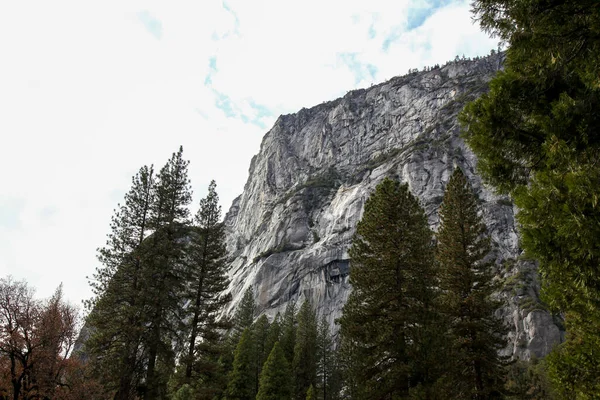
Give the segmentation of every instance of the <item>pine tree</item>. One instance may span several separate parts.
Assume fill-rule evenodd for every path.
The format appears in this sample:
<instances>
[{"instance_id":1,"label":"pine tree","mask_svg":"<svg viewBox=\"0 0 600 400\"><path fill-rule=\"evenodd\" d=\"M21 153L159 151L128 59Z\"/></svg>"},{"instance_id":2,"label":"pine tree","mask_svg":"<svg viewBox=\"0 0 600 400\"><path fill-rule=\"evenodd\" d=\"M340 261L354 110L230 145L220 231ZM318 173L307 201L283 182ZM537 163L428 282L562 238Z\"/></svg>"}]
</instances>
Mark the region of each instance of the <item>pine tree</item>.
<instances>
[{"instance_id":1,"label":"pine tree","mask_svg":"<svg viewBox=\"0 0 600 400\"><path fill-rule=\"evenodd\" d=\"M192 400L193 398L193 391L190 385L188 384L183 384L179 389L172 397L172 400Z\"/></svg>"},{"instance_id":2,"label":"pine tree","mask_svg":"<svg viewBox=\"0 0 600 400\"><path fill-rule=\"evenodd\" d=\"M86 351L89 355L92 367L96 375L108 390L116 390L115 399L132 399L135 394L135 390L143 374L142 343L142 327L145 316L144 311L145 303L143 295L142 275L145 268L147 259L142 244L150 232L150 218L154 180L152 167L143 166L132 179L132 187L125 197L125 205L120 205L112 218L111 229L106 246L98 250L98 257L102 265L96 272L90 282L95 297L87 302L86 306L90 312L87 318L87 324L92 334L86 344Z\"/></svg>"},{"instance_id":3,"label":"pine tree","mask_svg":"<svg viewBox=\"0 0 600 400\"><path fill-rule=\"evenodd\" d=\"M236 310L233 320L233 329L232 340L237 343L242 333L246 328L250 328L254 320L254 315L256 310L256 306L254 298L254 292L252 287L250 286L245 292Z\"/></svg>"},{"instance_id":4,"label":"pine tree","mask_svg":"<svg viewBox=\"0 0 600 400\"><path fill-rule=\"evenodd\" d=\"M254 319L255 308L254 293L252 287L249 287L244 293L244 294L236 309L235 313L232 319L232 327L227 338L223 354L220 361L221 367L224 373L228 374L232 371L233 367L234 352L244 330L251 327Z\"/></svg>"},{"instance_id":5,"label":"pine tree","mask_svg":"<svg viewBox=\"0 0 600 400\"><path fill-rule=\"evenodd\" d=\"M308 390L305 399L308 400L316 400L314 387L311 385Z\"/></svg>"},{"instance_id":6,"label":"pine tree","mask_svg":"<svg viewBox=\"0 0 600 400\"><path fill-rule=\"evenodd\" d=\"M441 308L449 322L452 366L449 370L452 393L458 398L487 399L493 394L500 391L505 373L503 361L497 353L506 345L504 337L508 332L502 321L493 315L500 306L500 302L492 299L494 287L492 283L492 263L486 260L490 252L490 240L486 233L486 227L478 213L477 200L468 181L460 169L456 168L448 183L439 213L441 222L437 237L437 258L440 269Z\"/></svg>"},{"instance_id":7,"label":"pine tree","mask_svg":"<svg viewBox=\"0 0 600 400\"><path fill-rule=\"evenodd\" d=\"M255 400L288 400L292 399L292 390L291 373L289 365L278 342L274 346L264 366L260 379L260 388Z\"/></svg>"},{"instance_id":8,"label":"pine tree","mask_svg":"<svg viewBox=\"0 0 600 400\"><path fill-rule=\"evenodd\" d=\"M188 334L187 354L185 358L185 381L190 384L193 373L199 374L201 379L210 381L210 376L216 373L219 350L220 335L219 330L228 326L218 319L218 314L231 299L231 295L221 295L230 284L226 272L227 266L225 260L226 254L224 225L220 222L221 210L215 184L213 180L209 186L208 195L200 201L200 206L195 218L196 225L190 236L190 242L186 250L187 278L191 286L186 290L184 300L190 301L190 305L186 311L190 318L189 325L185 327Z\"/></svg>"},{"instance_id":9,"label":"pine tree","mask_svg":"<svg viewBox=\"0 0 600 400\"><path fill-rule=\"evenodd\" d=\"M600 375L600 347L593 345L600 329L600 276L597 263L600 258L599 226L600 167L597 161L600 156L600 119L597 111L600 106L600 87L597 82L600 71L600 9L596 0L541 1L478 0L473 2L474 13L484 30L500 37L508 46L504 68L490 83L490 91L466 107L461 116L467 142L478 157L478 168L485 180L501 191L510 194L519 210L518 218L523 247L527 255L538 260L543 290L543 299L556 311L566 316L566 326L577 329L566 341L577 340L572 345L564 344L557 359L557 385L569 384L580 389L579 396L600 396L597 380L587 378ZM580 359L594 360L581 369ZM578 341L586 342L586 346L578 346Z\"/></svg>"},{"instance_id":10,"label":"pine tree","mask_svg":"<svg viewBox=\"0 0 600 400\"><path fill-rule=\"evenodd\" d=\"M317 323L316 314L309 302L305 301L302 305L297 315L298 324L297 328L293 362L294 388L295 398L299 400L305 399L308 388L316 385L317 371Z\"/></svg>"},{"instance_id":11,"label":"pine tree","mask_svg":"<svg viewBox=\"0 0 600 400\"><path fill-rule=\"evenodd\" d=\"M365 204L363 217L359 223L350 252L352 263L350 279L353 288L340 319L342 340L346 342L346 348L352 348L351 359L350 379L366 398L396 398L408 395L410 388L422 384L430 384L426 368L429 356L422 345L426 341L429 327L433 324L432 304L435 298L434 286L435 280L433 239L424 212L416 198L410 193L408 187L390 179L384 179L377 187Z\"/></svg>"},{"instance_id":12,"label":"pine tree","mask_svg":"<svg viewBox=\"0 0 600 400\"><path fill-rule=\"evenodd\" d=\"M265 349L265 354L269 355L275 343L280 341L282 333L281 318L280 314L277 313L269 327L269 331L268 331L266 340Z\"/></svg>"},{"instance_id":13,"label":"pine tree","mask_svg":"<svg viewBox=\"0 0 600 400\"><path fill-rule=\"evenodd\" d=\"M178 335L183 329L183 322L182 298L187 277L184 258L186 242L185 237L190 236L188 206L191 201L191 192L187 169L189 162L182 158L183 150L180 146L179 152L173 154L171 158L161 170L154 188L150 226L153 230L152 236L147 244L150 255L148 265L144 274L144 290L149 316L145 338L148 356L145 399L152 400L159 396L159 392L166 390L167 373L174 367L175 352L173 346L179 339ZM158 375L159 369L164 373Z\"/></svg>"},{"instance_id":14,"label":"pine tree","mask_svg":"<svg viewBox=\"0 0 600 400\"><path fill-rule=\"evenodd\" d=\"M296 340L296 310L295 303L289 301L284 312L283 320L281 326L281 338L280 345L289 364L292 365L294 357L294 351Z\"/></svg>"},{"instance_id":15,"label":"pine tree","mask_svg":"<svg viewBox=\"0 0 600 400\"><path fill-rule=\"evenodd\" d=\"M334 349L334 345L328 323L324 315L318 327L317 344L317 379L318 383L315 387L315 391L319 391L321 395L318 397L325 400L337 399L341 386L340 372L338 368L337 358Z\"/></svg>"},{"instance_id":16,"label":"pine tree","mask_svg":"<svg viewBox=\"0 0 600 400\"><path fill-rule=\"evenodd\" d=\"M256 391L258 392L260 376L263 366L269 354L267 351L267 339L269 331L269 323L267 317L263 314L251 327L254 338L255 348L254 352L255 370L255 383Z\"/></svg>"},{"instance_id":17,"label":"pine tree","mask_svg":"<svg viewBox=\"0 0 600 400\"><path fill-rule=\"evenodd\" d=\"M248 327L243 332L236 348L233 364L233 369L229 375L229 380L225 397L228 400L251 400L255 398L256 394L256 390L254 374L255 373L254 352L254 346L253 335Z\"/></svg>"}]
</instances>

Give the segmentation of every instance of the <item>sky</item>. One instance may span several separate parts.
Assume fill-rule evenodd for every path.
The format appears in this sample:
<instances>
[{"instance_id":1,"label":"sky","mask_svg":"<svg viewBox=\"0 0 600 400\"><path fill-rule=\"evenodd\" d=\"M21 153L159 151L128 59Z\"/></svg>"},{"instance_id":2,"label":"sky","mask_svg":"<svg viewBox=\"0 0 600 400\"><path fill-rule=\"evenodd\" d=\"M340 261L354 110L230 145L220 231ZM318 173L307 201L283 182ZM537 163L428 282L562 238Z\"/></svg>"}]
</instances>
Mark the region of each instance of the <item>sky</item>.
<instances>
[{"instance_id":1,"label":"sky","mask_svg":"<svg viewBox=\"0 0 600 400\"><path fill-rule=\"evenodd\" d=\"M441 64L463 54L469 57L487 55L498 43L481 32L470 16L469 0L275 0L179 1L125 0L81 1L0 1L0 276L27 280L40 297L49 297L61 282L67 299L76 304L92 295L87 279L99 265L96 249L104 245L112 213L130 187L131 177L144 165L154 164L158 170L182 144L194 192L193 213L212 179L216 180L224 214L243 188L252 156L258 152L262 138L279 116L343 96L348 91L406 74L409 69Z\"/></svg>"}]
</instances>

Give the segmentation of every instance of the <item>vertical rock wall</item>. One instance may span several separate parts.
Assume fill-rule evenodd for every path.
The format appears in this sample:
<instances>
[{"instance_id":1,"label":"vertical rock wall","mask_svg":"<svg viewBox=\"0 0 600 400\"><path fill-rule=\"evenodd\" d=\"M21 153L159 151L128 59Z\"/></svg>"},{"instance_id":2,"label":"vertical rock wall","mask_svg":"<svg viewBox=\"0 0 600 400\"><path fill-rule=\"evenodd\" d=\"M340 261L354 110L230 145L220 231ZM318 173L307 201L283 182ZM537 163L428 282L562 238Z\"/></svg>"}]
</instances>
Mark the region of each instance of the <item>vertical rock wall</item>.
<instances>
[{"instance_id":1,"label":"vertical rock wall","mask_svg":"<svg viewBox=\"0 0 600 400\"><path fill-rule=\"evenodd\" d=\"M378 183L387 176L406 182L425 208L431 225L435 230L439 222L437 214L445 186L456 164L463 169L482 201L483 215L493 239L497 278L502 280L505 289L498 293L507 306L498 311L511 326L510 343L505 352L526 359L547 354L553 344L561 340L560 322L555 320L539 300L539 285L535 264L521 259L514 208L508 198L496 195L483 185L476 173L476 159L460 138L457 115L465 103L477 97L486 90L487 84L501 65L501 54L480 60L454 62L440 68L396 78L370 88L350 92L342 98L280 117L264 138L259 153L253 158L243 193L235 200L226 216L227 243L232 259L230 271L233 300L228 311L232 312L246 288L253 286L260 312L272 316L283 310L288 302L310 300L321 315L325 315L333 328L351 289L348 280L350 265L348 250L365 201Z\"/></svg>"}]
</instances>

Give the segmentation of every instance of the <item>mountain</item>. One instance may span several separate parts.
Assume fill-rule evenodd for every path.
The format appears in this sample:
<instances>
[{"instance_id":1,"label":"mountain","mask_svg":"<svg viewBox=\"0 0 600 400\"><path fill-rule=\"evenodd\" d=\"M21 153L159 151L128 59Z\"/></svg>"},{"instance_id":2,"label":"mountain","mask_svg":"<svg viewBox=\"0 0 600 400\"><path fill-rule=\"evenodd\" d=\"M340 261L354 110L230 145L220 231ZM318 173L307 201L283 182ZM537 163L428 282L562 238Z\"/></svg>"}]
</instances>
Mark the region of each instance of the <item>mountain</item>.
<instances>
[{"instance_id":1,"label":"mountain","mask_svg":"<svg viewBox=\"0 0 600 400\"><path fill-rule=\"evenodd\" d=\"M356 225L361 217L365 200L382 179L390 177L406 182L425 208L431 226L436 229L439 223L437 212L445 186L455 166L461 166L482 201L483 214L494 244L495 274L502 287L498 294L505 304L498 312L511 327L508 346L504 352L525 359L544 356L564 335L560 318L553 316L539 299L539 282L535 263L524 259L520 248L514 208L509 198L497 195L483 184L476 171L477 160L459 136L457 115L465 104L487 90L487 83L502 66L503 54L497 54L481 59L456 61L428 71L414 72L365 89L350 91L342 98L288 115L281 115L264 137L259 152L251 161L248 180L241 195L235 199L225 218L228 249L232 257L230 290L234 297L227 312L232 312L248 286L254 287L259 312L272 317L289 303L310 300L336 331L335 323L351 290L348 280L351 263L348 252Z\"/></svg>"}]
</instances>

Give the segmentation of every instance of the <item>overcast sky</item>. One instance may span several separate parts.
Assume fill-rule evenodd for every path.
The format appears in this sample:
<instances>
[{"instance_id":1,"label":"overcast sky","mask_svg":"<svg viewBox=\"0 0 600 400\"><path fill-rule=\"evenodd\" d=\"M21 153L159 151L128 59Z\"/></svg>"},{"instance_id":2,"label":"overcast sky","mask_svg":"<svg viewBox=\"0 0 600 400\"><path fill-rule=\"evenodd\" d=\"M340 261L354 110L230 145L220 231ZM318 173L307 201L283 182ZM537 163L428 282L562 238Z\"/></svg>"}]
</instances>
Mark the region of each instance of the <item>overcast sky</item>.
<instances>
[{"instance_id":1,"label":"overcast sky","mask_svg":"<svg viewBox=\"0 0 600 400\"><path fill-rule=\"evenodd\" d=\"M414 69L464 56L487 55L497 44L472 23L468 0L264 0L126 1L45 0L0 2L0 277L10 274L35 286L39 297L48 297L62 281L66 296L76 304L91 295L86 277L97 267L96 248L104 244L113 210L130 186L131 177L143 164L163 165L180 144L184 146L184 156L191 161L190 174L194 191L194 212L211 179L215 179L225 213L244 186L251 157L258 152L261 139L278 116L342 96L350 89L369 86Z\"/></svg>"}]
</instances>

